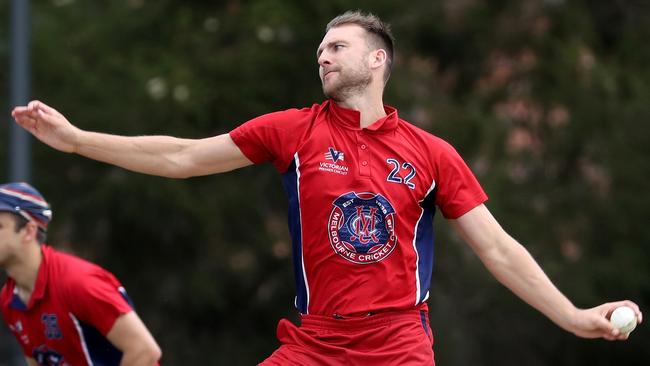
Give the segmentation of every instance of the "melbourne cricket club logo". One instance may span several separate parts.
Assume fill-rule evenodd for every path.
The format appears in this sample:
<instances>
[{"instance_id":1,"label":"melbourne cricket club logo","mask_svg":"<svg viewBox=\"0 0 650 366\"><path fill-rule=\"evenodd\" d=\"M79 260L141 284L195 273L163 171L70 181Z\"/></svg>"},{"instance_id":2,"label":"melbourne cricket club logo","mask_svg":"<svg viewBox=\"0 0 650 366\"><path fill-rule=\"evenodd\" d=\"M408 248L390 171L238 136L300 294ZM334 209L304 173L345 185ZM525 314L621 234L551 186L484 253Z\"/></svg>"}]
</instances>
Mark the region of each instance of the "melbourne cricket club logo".
<instances>
[{"instance_id":1,"label":"melbourne cricket club logo","mask_svg":"<svg viewBox=\"0 0 650 366\"><path fill-rule=\"evenodd\" d=\"M36 360L38 365L61 366L70 366L70 364L65 361L63 356L62 356L57 352L49 348L45 345L41 345L32 351L32 357Z\"/></svg>"},{"instance_id":2,"label":"melbourne cricket club logo","mask_svg":"<svg viewBox=\"0 0 650 366\"><path fill-rule=\"evenodd\" d=\"M349 168L341 163L346 159L344 153L333 148L329 147L328 151L324 154L326 162L321 161L319 165L319 170L342 175L347 175ZM327 161L332 161L328 163Z\"/></svg>"},{"instance_id":3,"label":"melbourne cricket club logo","mask_svg":"<svg viewBox=\"0 0 650 366\"><path fill-rule=\"evenodd\" d=\"M395 234L395 211L389 201L380 194L349 192L336 199L333 203L333 208L330 215L328 228L330 243L335 252L347 260L359 264L366 264L378 262L390 255L397 245L397 238Z\"/></svg>"}]
</instances>

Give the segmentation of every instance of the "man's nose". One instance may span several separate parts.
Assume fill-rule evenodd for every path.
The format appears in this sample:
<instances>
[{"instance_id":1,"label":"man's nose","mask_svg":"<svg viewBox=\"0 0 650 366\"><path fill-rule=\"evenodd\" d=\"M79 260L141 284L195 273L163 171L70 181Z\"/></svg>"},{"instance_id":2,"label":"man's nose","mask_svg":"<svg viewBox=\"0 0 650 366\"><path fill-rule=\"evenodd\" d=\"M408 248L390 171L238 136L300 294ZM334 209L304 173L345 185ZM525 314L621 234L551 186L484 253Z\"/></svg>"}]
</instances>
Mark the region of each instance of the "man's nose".
<instances>
[{"instance_id":1,"label":"man's nose","mask_svg":"<svg viewBox=\"0 0 650 366\"><path fill-rule=\"evenodd\" d=\"M329 57L326 52L322 52L320 56L318 58L318 64L321 66L323 66L331 64L330 58Z\"/></svg>"}]
</instances>

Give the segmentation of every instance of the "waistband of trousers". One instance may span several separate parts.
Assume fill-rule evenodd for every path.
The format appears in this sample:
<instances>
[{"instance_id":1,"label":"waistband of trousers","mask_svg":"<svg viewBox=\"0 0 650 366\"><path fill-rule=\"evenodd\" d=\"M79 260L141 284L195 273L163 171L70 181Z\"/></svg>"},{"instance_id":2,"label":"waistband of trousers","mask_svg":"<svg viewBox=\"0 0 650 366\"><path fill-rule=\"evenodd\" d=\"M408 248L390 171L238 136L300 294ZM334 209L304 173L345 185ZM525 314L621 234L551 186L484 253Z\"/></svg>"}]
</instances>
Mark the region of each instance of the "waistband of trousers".
<instances>
[{"instance_id":1,"label":"waistband of trousers","mask_svg":"<svg viewBox=\"0 0 650 366\"><path fill-rule=\"evenodd\" d=\"M393 310L375 313L370 313L365 316L346 317L335 314L331 316L305 314L301 314L301 326L307 328L328 329L345 331L346 330L350 331L366 329L398 322L403 321L414 321L421 322L423 313L428 319L428 309L426 304L422 304L415 308L407 310Z\"/></svg>"}]
</instances>

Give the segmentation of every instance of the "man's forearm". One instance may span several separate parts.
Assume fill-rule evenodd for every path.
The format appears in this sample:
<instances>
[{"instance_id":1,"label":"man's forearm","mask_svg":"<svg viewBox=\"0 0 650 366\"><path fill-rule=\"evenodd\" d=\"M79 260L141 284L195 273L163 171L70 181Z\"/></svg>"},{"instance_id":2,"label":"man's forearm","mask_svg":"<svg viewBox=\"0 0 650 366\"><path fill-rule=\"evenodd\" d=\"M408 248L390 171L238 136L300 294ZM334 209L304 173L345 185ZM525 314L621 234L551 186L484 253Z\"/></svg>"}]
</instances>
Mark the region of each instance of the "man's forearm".
<instances>
[{"instance_id":1,"label":"man's forearm","mask_svg":"<svg viewBox=\"0 0 650 366\"><path fill-rule=\"evenodd\" d=\"M568 331L572 330L571 321L576 308L554 285L526 249L510 237L506 237L499 239L507 242L502 243L483 255L481 259L491 273L504 285L523 300L544 314L561 327Z\"/></svg>"},{"instance_id":2,"label":"man's forearm","mask_svg":"<svg viewBox=\"0 0 650 366\"><path fill-rule=\"evenodd\" d=\"M86 157L121 167L136 172L154 175L176 178L183 176L181 166L175 157L179 155L187 145L188 140L166 136L138 136L130 137L83 131L78 136L75 152Z\"/></svg>"}]
</instances>

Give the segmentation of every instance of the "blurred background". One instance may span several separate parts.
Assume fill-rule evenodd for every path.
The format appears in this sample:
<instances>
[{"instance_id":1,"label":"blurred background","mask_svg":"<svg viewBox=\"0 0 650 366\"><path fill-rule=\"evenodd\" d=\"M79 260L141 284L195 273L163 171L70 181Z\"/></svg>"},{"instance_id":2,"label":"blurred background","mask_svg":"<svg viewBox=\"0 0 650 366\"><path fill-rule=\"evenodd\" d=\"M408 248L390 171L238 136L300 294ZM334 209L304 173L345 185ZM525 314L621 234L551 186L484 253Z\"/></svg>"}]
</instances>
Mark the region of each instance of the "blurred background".
<instances>
[{"instance_id":1,"label":"blurred background","mask_svg":"<svg viewBox=\"0 0 650 366\"><path fill-rule=\"evenodd\" d=\"M194 139L224 133L255 115L322 102L315 52L329 20L347 9L369 10L393 25L397 49L395 66L384 100L399 109L401 117L451 142L468 162L490 196L488 206L506 229L526 246L559 288L579 307L591 307L610 300L633 299L650 315L650 187L650 2L643 0L459 0L363 1L267 0L231 1L116 0L110 1L32 0L30 14L31 84L29 98L40 99L58 109L81 128L119 134L167 134ZM268 164L217 176L177 180L141 175L51 149L38 142L31 142L32 182L53 205L54 215L48 243L100 264L118 276L134 299L138 311L163 348L165 365L256 365L278 346L274 331L279 318L298 319L293 306L294 287L284 193L278 173ZM650 326L641 324L626 343L581 339L562 330L499 285L439 215L437 222L436 260L429 303L438 365L650 365ZM11 107L9 100L10 0L0 0L0 105L4 112L0 129L0 181L9 180ZM0 366L22 365L16 343L4 325L0 331Z\"/></svg>"}]
</instances>

